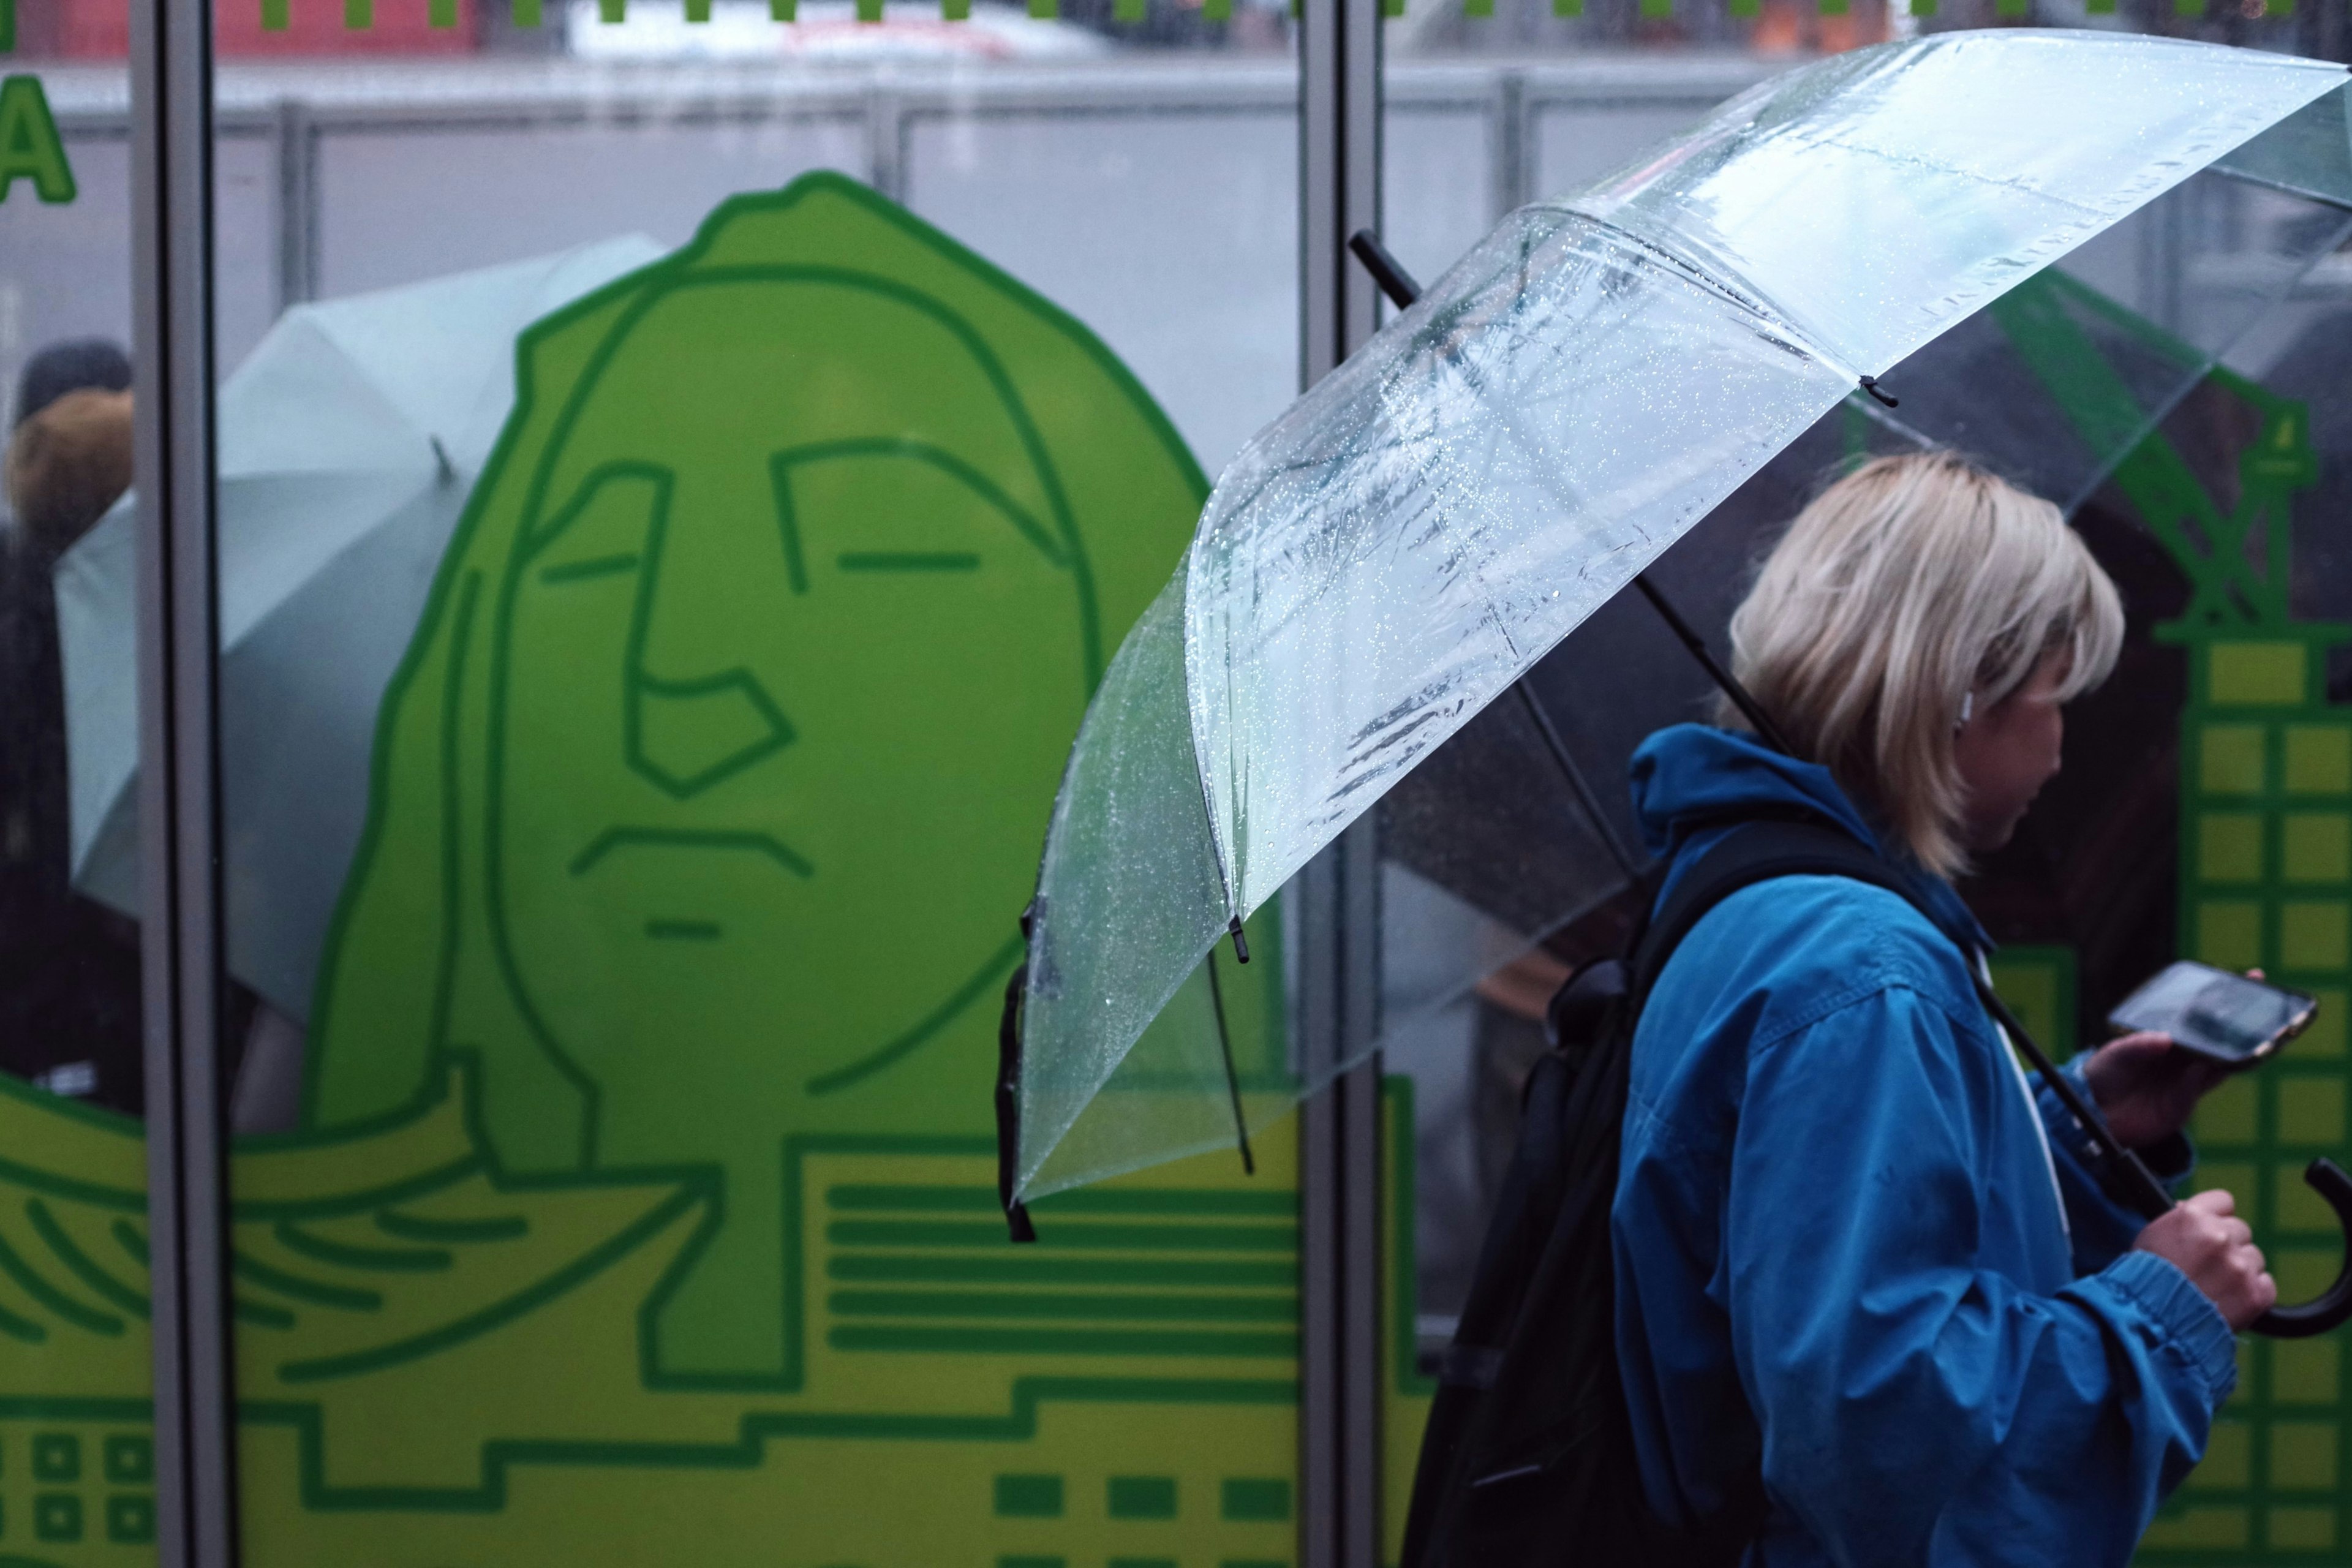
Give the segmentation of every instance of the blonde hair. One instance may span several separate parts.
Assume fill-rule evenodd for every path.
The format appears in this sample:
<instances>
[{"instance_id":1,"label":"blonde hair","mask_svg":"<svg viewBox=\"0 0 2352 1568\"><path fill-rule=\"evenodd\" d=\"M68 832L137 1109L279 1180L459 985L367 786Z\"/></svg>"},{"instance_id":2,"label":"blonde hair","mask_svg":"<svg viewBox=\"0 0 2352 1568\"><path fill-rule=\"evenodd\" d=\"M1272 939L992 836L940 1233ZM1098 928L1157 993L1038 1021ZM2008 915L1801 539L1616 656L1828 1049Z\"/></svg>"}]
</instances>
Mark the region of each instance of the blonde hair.
<instances>
[{"instance_id":1,"label":"blonde hair","mask_svg":"<svg viewBox=\"0 0 2352 1568\"><path fill-rule=\"evenodd\" d=\"M21 524L49 550L60 552L96 522L131 486L132 476L132 394L86 388L66 394L26 420L15 434L5 456L5 480L8 499Z\"/></svg>"},{"instance_id":2,"label":"blonde hair","mask_svg":"<svg viewBox=\"0 0 2352 1568\"><path fill-rule=\"evenodd\" d=\"M2049 654L2064 658L2063 700L2104 681L2119 653L2125 623L2117 590L2053 503L2021 491L1950 451L1875 458L1832 485L1801 512L1770 553L1730 625L1735 671L1801 754L1828 766L1845 791L1880 812L1896 841L1930 872L1950 878L1968 866L1962 837L1966 793L1953 745L1969 705L1979 711L2016 691Z\"/></svg>"}]
</instances>

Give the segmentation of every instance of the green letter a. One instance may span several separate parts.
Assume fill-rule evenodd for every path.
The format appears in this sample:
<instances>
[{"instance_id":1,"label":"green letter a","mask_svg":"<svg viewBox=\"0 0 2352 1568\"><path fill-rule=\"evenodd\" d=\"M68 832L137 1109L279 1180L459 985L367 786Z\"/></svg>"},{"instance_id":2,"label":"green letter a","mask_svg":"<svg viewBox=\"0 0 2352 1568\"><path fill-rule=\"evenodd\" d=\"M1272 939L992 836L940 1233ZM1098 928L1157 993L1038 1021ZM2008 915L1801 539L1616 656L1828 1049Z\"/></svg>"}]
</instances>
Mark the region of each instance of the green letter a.
<instances>
[{"instance_id":1,"label":"green letter a","mask_svg":"<svg viewBox=\"0 0 2352 1568\"><path fill-rule=\"evenodd\" d=\"M52 204L69 203L78 191L39 79L29 75L13 75L0 80L0 201L4 201L18 177L30 178L41 201Z\"/></svg>"}]
</instances>

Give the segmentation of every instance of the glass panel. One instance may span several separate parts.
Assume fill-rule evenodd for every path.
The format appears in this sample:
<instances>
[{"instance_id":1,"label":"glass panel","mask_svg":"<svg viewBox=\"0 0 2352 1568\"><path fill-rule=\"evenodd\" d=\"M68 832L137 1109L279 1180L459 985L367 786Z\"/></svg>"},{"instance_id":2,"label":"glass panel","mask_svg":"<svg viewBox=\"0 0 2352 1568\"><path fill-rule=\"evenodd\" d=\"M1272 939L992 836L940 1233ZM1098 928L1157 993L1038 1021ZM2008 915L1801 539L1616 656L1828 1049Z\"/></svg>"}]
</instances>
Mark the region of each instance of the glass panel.
<instances>
[{"instance_id":1,"label":"glass panel","mask_svg":"<svg viewBox=\"0 0 2352 1568\"><path fill-rule=\"evenodd\" d=\"M2346 618L2340 419L2329 414L2351 345L2336 98L2219 172L2197 178L1887 374L1899 411L1856 397L1832 413L1658 561L1649 574L1719 651L1751 563L1815 488L1857 457L1932 442L1958 445L2063 504L2124 591L2133 619L2123 666L2071 719L2065 768L2006 850L1962 889L2004 945L1998 982L2060 1054L2103 1033L2105 1010L2173 956L2301 968L2306 989L2352 994L2330 792L2352 778L2332 763L2352 670L2330 627ZM1713 688L1645 603L1614 600L1381 803L1383 1041L1388 1103L1387 1542L1398 1550L1436 1352L1450 1339L1516 1132L1519 1086L1544 1049L1542 1005L1577 965L1620 951L1637 902L1629 873L1647 861L1624 782L1629 753L1652 729L1713 712ZM2006 0L1915 7L1674 5L1557 7L1500 0L1491 7L1412 5L1388 27L1385 211L1391 248L1426 283L1517 203L1562 195L1626 164L1740 89L1813 55L1924 30L2028 19ZM2142 1562L2277 1561L2352 1542L2333 1479L2349 1414L2335 1365L2255 1341L2255 1364L2204 1466L2151 1533ZM2308 1297L2332 1275L2326 1215L2294 1176L2342 1129L2325 1118L2344 1095L2341 1033L2323 1034L2297 1067L2216 1099L2198 1123L2210 1182L2232 1187L2264 1242L2305 1271L2285 1293ZM2135 28L2294 52L2341 51L2334 22L2254 7L2196 17L2169 5L2088 15L2038 6L2032 23ZM2310 802L2286 779L2288 732ZM2286 1105L2319 1107L2284 1131Z\"/></svg>"},{"instance_id":2,"label":"glass panel","mask_svg":"<svg viewBox=\"0 0 2352 1568\"><path fill-rule=\"evenodd\" d=\"M140 756L136 627L131 604L133 516L132 247L122 0L16 8L0 0L0 1521L11 1551L41 1561L151 1557L155 1503L148 1296L136 798ZM230 1012L249 1017L251 997L236 996Z\"/></svg>"},{"instance_id":3,"label":"glass panel","mask_svg":"<svg viewBox=\"0 0 2352 1568\"><path fill-rule=\"evenodd\" d=\"M75 1100L136 1116L142 1108L136 857L127 837L138 757L133 626L109 590L128 590L131 459L130 189L123 69L85 59L86 40L61 17L34 11L20 19L15 53L0 62L0 396L6 400L5 600L0 606L5 733L0 751L0 1070Z\"/></svg>"},{"instance_id":4,"label":"glass panel","mask_svg":"<svg viewBox=\"0 0 2352 1568\"><path fill-rule=\"evenodd\" d=\"M1176 565L1214 470L1296 392L1298 96L1286 6L1072 4L1058 16L803 0L778 23L765 3L486 5L387 0L349 13L295 0L219 28L222 159L252 149L251 228L221 231L223 689L232 969L266 1009L241 1071L233 1171L245 1559L250 1563L1285 1563L1296 1553L1297 1157L1287 1126L1192 1161L1040 1202L1037 1246L1014 1248L997 1213L991 1096L999 1016L1055 786L1087 698ZM1284 1060L1282 945L1273 934L1223 994L1249 1062Z\"/></svg>"}]
</instances>

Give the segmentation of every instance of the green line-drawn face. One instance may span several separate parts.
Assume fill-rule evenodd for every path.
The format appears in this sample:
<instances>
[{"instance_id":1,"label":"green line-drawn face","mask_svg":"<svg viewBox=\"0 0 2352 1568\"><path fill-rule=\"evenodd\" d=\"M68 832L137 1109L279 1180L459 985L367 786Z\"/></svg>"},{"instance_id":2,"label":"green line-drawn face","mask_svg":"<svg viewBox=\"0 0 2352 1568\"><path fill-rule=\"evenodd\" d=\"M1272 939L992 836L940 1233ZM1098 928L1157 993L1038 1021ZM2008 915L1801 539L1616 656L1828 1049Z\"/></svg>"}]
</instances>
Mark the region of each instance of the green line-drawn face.
<instances>
[{"instance_id":1,"label":"green line-drawn face","mask_svg":"<svg viewBox=\"0 0 2352 1568\"><path fill-rule=\"evenodd\" d=\"M618 1161L675 1154L640 1146L631 1131L715 1116L772 1131L785 1104L842 1092L901 1060L1003 970L1011 929L1001 879L966 874L1033 857L1066 739L1089 686L1079 581L1016 420L967 346L914 302L853 284L791 279L683 287L658 297L625 328L547 468L548 516L521 541L501 595L496 911L514 954L519 986L562 1056L613 1098L598 1155ZM766 1070L718 1094L701 1064L749 1044Z\"/></svg>"},{"instance_id":2,"label":"green line-drawn face","mask_svg":"<svg viewBox=\"0 0 2352 1568\"><path fill-rule=\"evenodd\" d=\"M519 349L518 401L380 720L370 826L321 966L309 1116L320 1132L386 1115L436 1090L455 1058L477 1064L481 1133L515 1172L715 1169L720 1223L650 1316L649 1378L751 1389L794 1387L783 1142L804 1132L985 1135L996 1012L1064 757L1106 656L1178 558L1206 487L1163 418L1085 330L985 264L846 180L819 176L725 205L688 248L534 325Z\"/></svg>"}]
</instances>

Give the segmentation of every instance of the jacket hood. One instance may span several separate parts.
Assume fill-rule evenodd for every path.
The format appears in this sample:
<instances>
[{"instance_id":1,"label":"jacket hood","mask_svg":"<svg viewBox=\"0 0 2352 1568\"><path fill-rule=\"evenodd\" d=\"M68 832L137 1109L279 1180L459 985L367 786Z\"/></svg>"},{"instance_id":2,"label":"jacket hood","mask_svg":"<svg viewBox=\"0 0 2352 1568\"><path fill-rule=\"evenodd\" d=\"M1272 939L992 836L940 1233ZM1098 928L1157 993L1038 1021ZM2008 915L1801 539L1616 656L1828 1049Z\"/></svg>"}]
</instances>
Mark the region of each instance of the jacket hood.
<instances>
[{"instance_id":1,"label":"jacket hood","mask_svg":"<svg viewBox=\"0 0 2352 1568\"><path fill-rule=\"evenodd\" d=\"M1816 813L1852 833L1915 883L1938 923L1964 947L1989 951L1994 946L1949 884L1921 870L1906 854L1892 851L1824 766L1790 758L1747 734L1686 722L1656 731L1642 743L1632 759L1630 781L1634 808L1649 854L1662 860L1675 860L1694 838L1711 835L1738 818L1799 810Z\"/></svg>"},{"instance_id":2,"label":"jacket hood","mask_svg":"<svg viewBox=\"0 0 2352 1568\"><path fill-rule=\"evenodd\" d=\"M1747 734L1686 722L1652 733L1635 752L1630 769L1634 809L1650 855L1664 859L1676 857L1693 835L1733 818L1792 809L1811 809L1847 829L1875 851L1885 852L1878 836L1823 766L1790 758Z\"/></svg>"}]
</instances>

